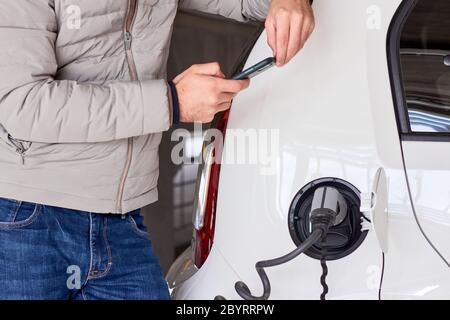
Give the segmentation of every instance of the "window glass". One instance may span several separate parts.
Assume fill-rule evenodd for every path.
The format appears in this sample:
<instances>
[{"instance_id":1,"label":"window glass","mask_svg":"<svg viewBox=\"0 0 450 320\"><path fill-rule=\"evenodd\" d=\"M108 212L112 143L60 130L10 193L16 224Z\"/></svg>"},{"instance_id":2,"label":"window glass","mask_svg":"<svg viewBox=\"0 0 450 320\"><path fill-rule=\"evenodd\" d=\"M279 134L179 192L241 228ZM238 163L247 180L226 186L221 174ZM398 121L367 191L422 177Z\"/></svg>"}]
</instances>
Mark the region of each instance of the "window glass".
<instances>
[{"instance_id":1,"label":"window glass","mask_svg":"<svg viewBox=\"0 0 450 320\"><path fill-rule=\"evenodd\" d=\"M403 82L407 103L411 132L450 133L450 0L419 0L406 22L401 35L400 56Z\"/></svg>"}]
</instances>

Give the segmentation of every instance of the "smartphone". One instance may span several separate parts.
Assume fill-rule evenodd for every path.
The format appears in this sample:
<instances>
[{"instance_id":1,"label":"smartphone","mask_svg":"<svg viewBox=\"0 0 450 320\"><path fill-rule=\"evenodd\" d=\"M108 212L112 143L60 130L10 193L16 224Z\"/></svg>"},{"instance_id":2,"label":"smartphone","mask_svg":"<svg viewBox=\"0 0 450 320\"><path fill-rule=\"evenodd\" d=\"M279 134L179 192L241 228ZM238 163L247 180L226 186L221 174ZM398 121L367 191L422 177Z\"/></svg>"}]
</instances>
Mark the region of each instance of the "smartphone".
<instances>
[{"instance_id":1,"label":"smartphone","mask_svg":"<svg viewBox=\"0 0 450 320\"><path fill-rule=\"evenodd\" d=\"M232 78L232 80L241 80L255 77L256 75L260 74L274 66L276 63L276 59L272 57L265 59L257 64L245 70Z\"/></svg>"}]
</instances>

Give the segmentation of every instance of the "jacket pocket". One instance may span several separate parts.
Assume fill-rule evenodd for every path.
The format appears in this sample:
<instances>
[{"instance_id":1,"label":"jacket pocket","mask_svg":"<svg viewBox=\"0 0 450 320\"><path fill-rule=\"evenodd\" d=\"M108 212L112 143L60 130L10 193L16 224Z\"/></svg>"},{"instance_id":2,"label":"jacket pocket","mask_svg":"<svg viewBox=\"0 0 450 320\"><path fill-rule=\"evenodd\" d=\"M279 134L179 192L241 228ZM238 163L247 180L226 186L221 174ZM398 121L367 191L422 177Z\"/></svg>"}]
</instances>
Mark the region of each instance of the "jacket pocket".
<instances>
[{"instance_id":1,"label":"jacket pocket","mask_svg":"<svg viewBox=\"0 0 450 320\"><path fill-rule=\"evenodd\" d=\"M14 152L20 157L22 164L24 164L25 156L26 154L30 149L32 145L32 142L25 141L16 139L11 136L1 124L0 126L0 139L10 150Z\"/></svg>"},{"instance_id":2,"label":"jacket pocket","mask_svg":"<svg viewBox=\"0 0 450 320\"><path fill-rule=\"evenodd\" d=\"M0 230L11 230L23 228L28 227L36 221L42 210L42 206L37 204L25 202L20 201L11 199L0 198Z\"/></svg>"}]
</instances>

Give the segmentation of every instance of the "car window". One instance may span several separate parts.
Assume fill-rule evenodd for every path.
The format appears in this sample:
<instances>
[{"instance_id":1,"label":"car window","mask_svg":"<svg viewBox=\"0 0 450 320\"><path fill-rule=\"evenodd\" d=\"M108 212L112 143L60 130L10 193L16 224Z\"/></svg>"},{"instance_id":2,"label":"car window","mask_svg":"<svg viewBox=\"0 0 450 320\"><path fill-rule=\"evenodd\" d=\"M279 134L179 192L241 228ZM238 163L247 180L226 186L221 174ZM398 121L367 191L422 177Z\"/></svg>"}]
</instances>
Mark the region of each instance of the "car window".
<instances>
[{"instance_id":1,"label":"car window","mask_svg":"<svg viewBox=\"0 0 450 320\"><path fill-rule=\"evenodd\" d=\"M400 61L403 83L408 111L410 131L414 133L450 133L450 0L419 0L407 18L400 36Z\"/></svg>"}]
</instances>

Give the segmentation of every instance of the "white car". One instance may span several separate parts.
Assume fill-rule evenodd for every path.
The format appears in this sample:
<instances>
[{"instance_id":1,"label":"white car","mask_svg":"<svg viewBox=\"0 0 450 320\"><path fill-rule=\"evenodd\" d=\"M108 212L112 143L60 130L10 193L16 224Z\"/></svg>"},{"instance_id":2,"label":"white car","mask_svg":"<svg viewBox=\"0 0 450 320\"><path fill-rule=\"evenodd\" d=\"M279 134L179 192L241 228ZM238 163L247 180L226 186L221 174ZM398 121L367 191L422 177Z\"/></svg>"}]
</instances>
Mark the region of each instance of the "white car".
<instances>
[{"instance_id":1,"label":"white car","mask_svg":"<svg viewBox=\"0 0 450 320\"><path fill-rule=\"evenodd\" d=\"M299 55L285 68L274 68L254 78L250 89L236 98L230 111L218 123L218 128L226 135L221 164L207 162L201 169L198 188L198 201L194 215L194 237L192 245L173 265L167 277L174 299L239 299L246 296L242 292L245 283L253 298L286 299L320 299L323 292L322 265L326 260L328 293L322 299L450 299L450 1L446 0L315 0L316 28L311 39ZM293 251L310 236L311 201L320 187L331 187L343 196L347 207L342 221L329 229L325 246L320 240L296 258L277 266L266 268L270 288L264 287L255 268L256 262L280 257ZM268 157L258 157L249 161L225 161L225 154L231 154L243 137L249 141L249 155L269 141ZM247 62L249 67L270 56L264 33L255 46ZM205 144L206 158L220 152Z\"/></svg>"}]
</instances>

